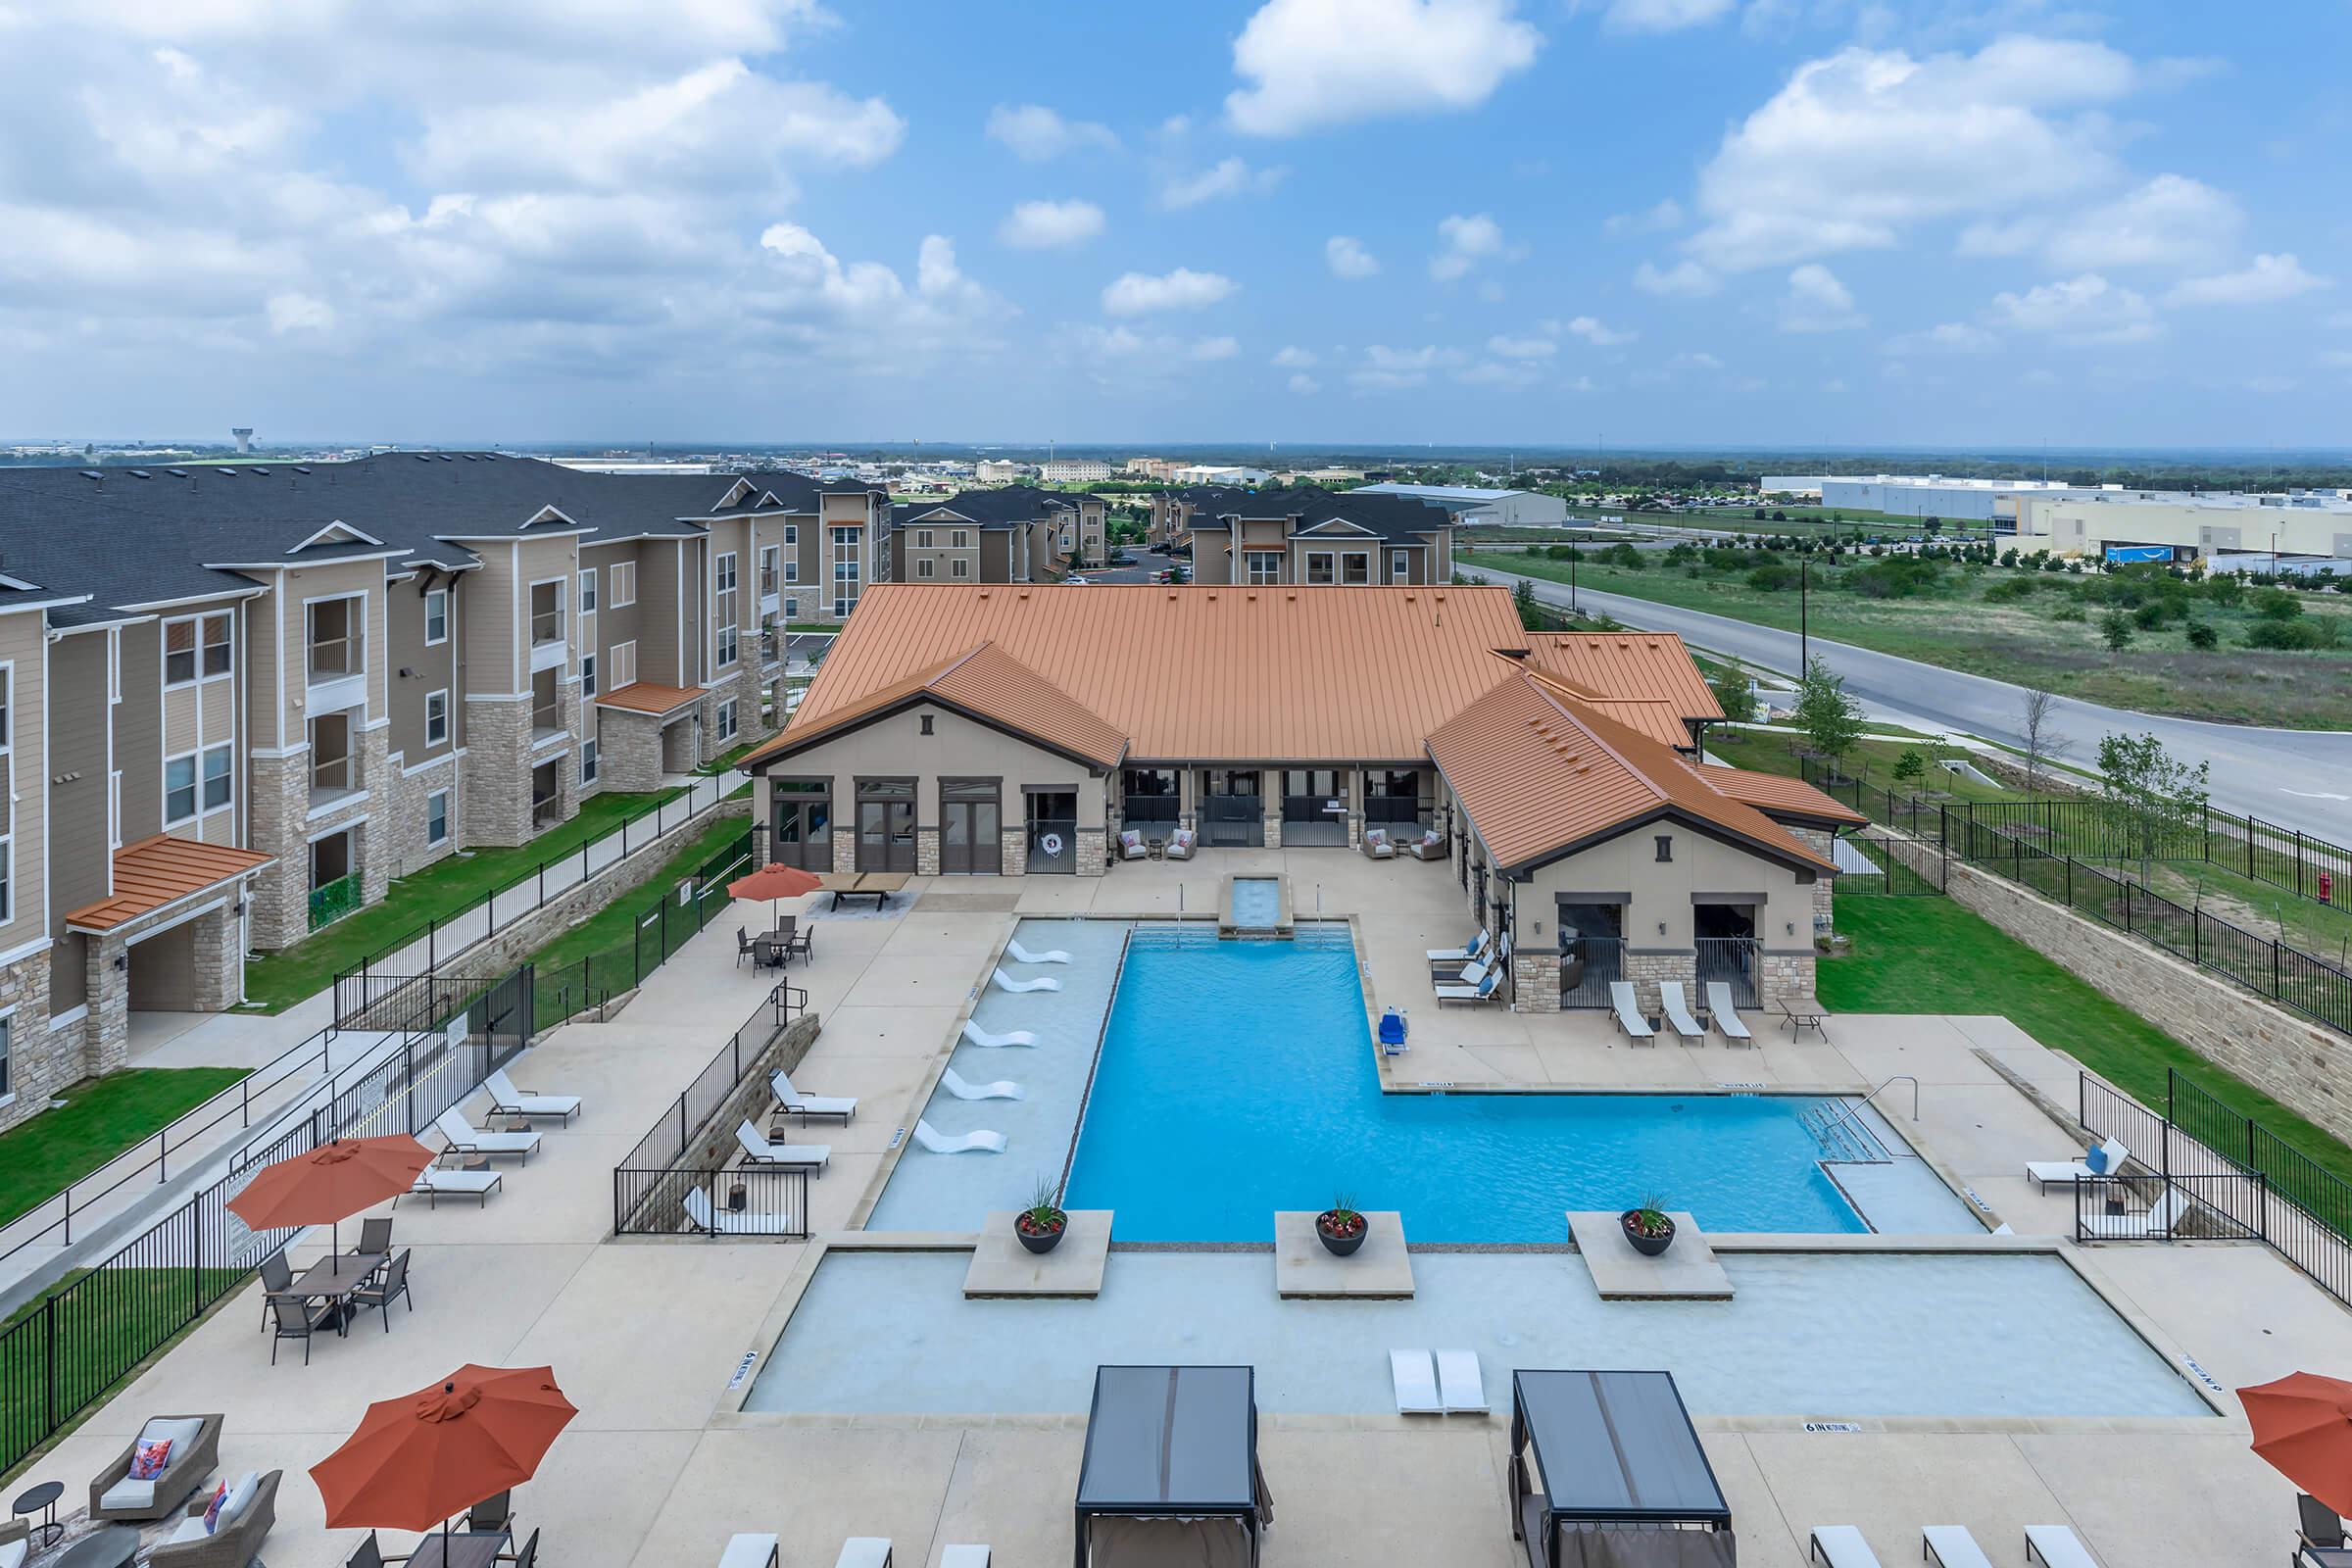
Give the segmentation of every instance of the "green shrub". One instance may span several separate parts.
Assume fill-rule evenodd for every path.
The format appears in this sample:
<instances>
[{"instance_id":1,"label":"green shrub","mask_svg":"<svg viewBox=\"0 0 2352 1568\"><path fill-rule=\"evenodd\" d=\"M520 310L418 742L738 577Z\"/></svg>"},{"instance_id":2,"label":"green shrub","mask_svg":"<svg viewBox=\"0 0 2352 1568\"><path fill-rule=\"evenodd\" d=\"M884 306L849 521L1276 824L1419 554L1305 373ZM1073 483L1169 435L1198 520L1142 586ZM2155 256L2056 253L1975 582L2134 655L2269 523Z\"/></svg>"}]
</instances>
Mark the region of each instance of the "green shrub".
<instances>
[{"instance_id":1,"label":"green shrub","mask_svg":"<svg viewBox=\"0 0 2352 1568\"><path fill-rule=\"evenodd\" d=\"M2294 618L2261 618L2250 624L2244 642L2248 648L2276 651L2309 651L2331 648L2337 645L2336 628L2330 620L2298 617Z\"/></svg>"},{"instance_id":2,"label":"green shrub","mask_svg":"<svg viewBox=\"0 0 2352 1568\"><path fill-rule=\"evenodd\" d=\"M1749 588L1764 592L1780 592L1797 586L1799 574L1796 570L1778 563L1756 566L1747 572L1744 581Z\"/></svg>"},{"instance_id":3,"label":"green shrub","mask_svg":"<svg viewBox=\"0 0 2352 1568\"><path fill-rule=\"evenodd\" d=\"M2219 639L2214 627L2203 621L2194 621L2187 626L2185 635L2189 647L2201 651L2210 651L2218 646Z\"/></svg>"},{"instance_id":4,"label":"green shrub","mask_svg":"<svg viewBox=\"0 0 2352 1568\"><path fill-rule=\"evenodd\" d=\"M1923 596L1936 590L1941 579L1941 567L1932 561L1897 556L1879 560L1845 573L1841 581L1850 590L1873 599L1905 599Z\"/></svg>"},{"instance_id":5,"label":"green shrub","mask_svg":"<svg viewBox=\"0 0 2352 1568\"><path fill-rule=\"evenodd\" d=\"M2262 590L2254 596L2252 607L2256 614L2267 620L2279 621L2293 620L2303 614L2303 606L2295 594L2282 588L2271 587Z\"/></svg>"},{"instance_id":6,"label":"green shrub","mask_svg":"<svg viewBox=\"0 0 2352 1568\"><path fill-rule=\"evenodd\" d=\"M2106 647L2112 651L2122 651L2131 644L2133 634L2132 619L2119 610L2109 610L2099 619L2099 630Z\"/></svg>"},{"instance_id":7,"label":"green shrub","mask_svg":"<svg viewBox=\"0 0 2352 1568\"><path fill-rule=\"evenodd\" d=\"M2008 603L2020 601L2032 596L2036 586L2034 578L2021 576L1993 582L1984 589L1983 596L1985 603Z\"/></svg>"},{"instance_id":8,"label":"green shrub","mask_svg":"<svg viewBox=\"0 0 2352 1568\"><path fill-rule=\"evenodd\" d=\"M1621 543L1611 547L1601 555L1600 559L1610 564L1640 570L1647 564L1642 553L1631 544Z\"/></svg>"}]
</instances>

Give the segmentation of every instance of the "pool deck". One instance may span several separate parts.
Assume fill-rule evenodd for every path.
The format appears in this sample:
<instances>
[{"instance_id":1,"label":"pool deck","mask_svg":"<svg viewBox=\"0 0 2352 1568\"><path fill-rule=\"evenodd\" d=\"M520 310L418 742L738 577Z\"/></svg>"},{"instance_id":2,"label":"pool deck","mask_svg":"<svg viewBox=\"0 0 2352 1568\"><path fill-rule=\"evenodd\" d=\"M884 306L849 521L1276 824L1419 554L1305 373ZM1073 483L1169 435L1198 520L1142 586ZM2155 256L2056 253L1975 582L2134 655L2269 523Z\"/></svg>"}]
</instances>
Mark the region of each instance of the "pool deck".
<instances>
[{"instance_id":1,"label":"pool deck","mask_svg":"<svg viewBox=\"0 0 2352 1568\"><path fill-rule=\"evenodd\" d=\"M64 1481L71 1514L86 1482L150 1413L225 1411L220 1471L286 1470L266 1556L273 1568L324 1568L343 1562L363 1533L326 1530L308 1469L349 1434L369 1401L411 1392L459 1364L550 1365L581 1412L514 1501L524 1531L543 1530L542 1558L576 1568L711 1563L733 1531L782 1532L784 1564L824 1568L848 1535L889 1535L903 1568L935 1563L942 1542L989 1542L1005 1568L1067 1561L1083 1418L750 1415L734 1408L810 1271L820 1245L611 1238L612 1166L764 995L771 978L734 965L732 921L699 935L610 1023L566 1025L535 1049L515 1077L588 1102L485 1206L398 1207L396 1243L414 1249L415 1311L395 1308L388 1335L373 1318L270 1367L257 1285L235 1296L11 1482ZM1226 874L1287 874L1299 918L1348 916L1359 934L1372 1004L1410 1007L1414 1052L1383 1067L1400 1087L1444 1079L1459 1087L1702 1090L1716 1084L1853 1093L1904 1073L1922 1084L1917 1125L1905 1092L1882 1097L1888 1119L1944 1172L2029 1238L2071 1228L2071 1201L2031 1192L2022 1162L2066 1153L2070 1137L2003 1073L2071 1105L2076 1067L1997 1017L1834 1017L1828 1044L1761 1037L1761 1049L1630 1047L1599 1019L1432 1007L1420 952L1469 935L1448 867L1317 851L1206 852L1191 863L1132 862L1103 879L915 880L916 906L900 917L814 921L816 956L791 978L809 989L825 1028L795 1082L865 1102L810 1194L817 1227L838 1231L869 1200L1017 914L1212 915ZM1739 1528L1741 1562L1796 1568L1811 1525L1857 1524L1886 1563L1916 1560L1921 1523L1964 1521L1997 1562L2018 1562L2026 1523L2069 1522L2110 1566L2274 1562L2293 1540L2293 1489L2248 1450L2242 1419L1857 1420L1858 1431L1811 1432L1795 1414L1698 1421ZM1354 1562L1520 1563L1504 1512L1507 1413L1490 1419L1268 1415L1260 1454L1280 1510L1263 1558L1269 1568ZM2263 1247L2228 1244L2073 1247L2060 1250L2177 1364L2185 1355L2225 1390L2303 1369L2352 1368L2352 1316ZM298 1268L324 1249L318 1234L293 1253ZM952 1251L969 1237L904 1239ZM1506 1367L1487 1367L1489 1394L1507 1388Z\"/></svg>"}]
</instances>

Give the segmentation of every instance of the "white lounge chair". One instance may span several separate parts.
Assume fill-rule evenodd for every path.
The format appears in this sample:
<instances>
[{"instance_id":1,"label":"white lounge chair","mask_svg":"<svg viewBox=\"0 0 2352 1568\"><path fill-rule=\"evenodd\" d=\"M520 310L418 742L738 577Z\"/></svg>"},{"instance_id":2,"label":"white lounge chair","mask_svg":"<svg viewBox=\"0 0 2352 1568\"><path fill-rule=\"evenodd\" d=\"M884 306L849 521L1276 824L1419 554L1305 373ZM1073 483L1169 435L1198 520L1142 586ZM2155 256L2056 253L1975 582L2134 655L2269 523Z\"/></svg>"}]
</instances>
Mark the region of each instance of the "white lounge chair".
<instances>
[{"instance_id":1,"label":"white lounge chair","mask_svg":"<svg viewBox=\"0 0 2352 1568\"><path fill-rule=\"evenodd\" d=\"M1881 1568L1880 1562L1859 1530L1851 1526L1813 1526L1809 1537L1808 1559L1828 1564L1830 1568Z\"/></svg>"},{"instance_id":2,"label":"white lounge chair","mask_svg":"<svg viewBox=\"0 0 2352 1568\"><path fill-rule=\"evenodd\" d=\"M1459 1002L1476 1004L1498 1000L1498 973L1489 972L1475 985L1461 985L1442 984L1435 987L1435 995L1441 1005L1448 1002Z\"/></svg>"},{"instance_id":3,"label":"white lounge chair","mask_svg":"<svg viewBox=\"0 0 2352 1568\"><path fill-rule=\"evenodd\" d=\"M502 1173L483 1168L477 1169L449 1168L429 1163L418 1175L409 1193L428 1196L428 1207L437 1207L437 1197L442 1195L461 1196L475 1196L480 1204L486 1206L487 1195L501 1186Z\"/></svg>"},{"instance_id":4,"label":"white lounge chair","mask_svg":"<svg viewBox=\"0 0 2352 1568\"><path fill-rule=\"evenodd\" d=\"M1450 985L1475 986L1486 978L1493 966L1485 959L1475 959L1457 969L1448 969L1441 965L1432 965L1432 985Z\"/></svg>"},{"instance_id":5,"label":"white lounge chair","mask_svg":"<svg viewBox=\"0 0 2352 1568\"><path fill-rule=\"evenodd\" d=\"M2048 1568L2099 1568L2098 1563L2070 1527L2063 1525L2031 1525L2026 1527L2028 1563L2037 1560Z\"/></svg>"},{"instance_id":6,"label":"white lounge chair","mask_svg":"<svg viewBox=\"0 0 2352 1568\"><path fill-rule=\"evenodd\" d=\"M943 1070L941 1084L953 1097L966 1101L997 1100L1019 1100L1025 1098L1025 1091L1021 1085L1011 1080L999 1080L982 1084L973 1084L963 1079L951 1067Z\"/></svg>"},{"instance_id":7,"label":"white lounge chair","mask_svg":"<svg viewBox=\"0 0 2352 1568\"><path fill-rule=\"evenodd\" d=\"M517 1132L488 1132L475 1129L456 1106L452 1106L437 1117L435 1125L448 1142L450 1150L481 1153L485 1155L516 1154L527 1163L528 1153L540 1148L541 1136L537 1131Z\"/></svg>"},{"instance_id":8,"label":"white lounge chair","mask_svg":"<svg viewBox=\"0 0 2352 1568\"><path fill-rule=\"evenodd\" d=\"M984 1544L954 1544L943 1546L939 1568L990 1568L991 1556L990 1547Z\"/></svg>"},{"instance_id":9,"label":"white lounge chair","mask_svg":"<svg viewBox=\"0 0 2352 1568\"><path fill-rule=\"evenodd\" d=\"M776 1102L786 1112L801 1116L804 1121L810 1116L837 1118L846 1125L854 1116L858 1102L855 1097L821 1097L803 1095L794 1088L785 1069L777 1068L770 1073L771 1090Z\"/></svg>"},{"instance_id":10,"label":"white lounge chair","mask_svg":"<svg viewBox=\"0 0 2352 1568\"><path fill-rule=\"evenodd\" d=\"M1397 852L1385 828L1368 828L1363 830L1361 837L1361 850L1367 857L1376 859L1394 859Z\"/></svg>"},{"instance_id":11,"label":"white lounge chair","mask_svg":"<svg viewBox=\"0 0 2352 1568\"><path fill-rule=\"evenodd\" d=\"M1964 1525L1931 1525L1923 1528L1923 1556L1940 1568L1992 1568L1990 1561Z\"/></svg>"},{"instance_id":12,"label":"white lounge chair","mask_svg":"<svg viewBox=\"0 0 2352 1568\"><path fill-rule=\"evenodd\" d=\"M1010 976L1000 966L994 972L994 979L1003 990L1013 993L1023 993L1045 991L1051 992L1062 989L1062 981L1054 977L1038 977L1023 979Z\"/></svg>"},{"instance_id":13,"label":"white lounge chair","mask_svg":"<svg viewBox=\"0 0 2352 1568\"><path fill-rule=\"evenodd\" d=\"M830 1149L825 1145L804 1146L771 1144L757 1131L748 1119L738 1124L737 1140L745 1159L751 1163L780 1165L809 1169L812 1173L822 1170L829 1160Z\"/></svg>"},{"instance_id":14,"label":"white lounge chair","mask_svg":"<svg viewBox=\"0 0 2352 1568\"><path fill-rule=\"evenodd\" d=\"M1127 860L1148 858L1149 849L1140 830L1129 828L1122 830L1118 837L1120 858Z\"/></svg>"},{"instance_id":15,"label":"white lounge chair","mask_svg":"<svg viewBox=\"0 0 2352 1568\"><path fill-rule=\"evenodd\" d=\"M2026 1167L2030 1179L2044 1190L2051 1183L2063 1183L2120 1173L2129 1156L2129 1149L2117 1139L2109 1138L2097 1147L2104 1154L2101 1169L2094 1170L2086 1159L2051 1161L2029 1161Z\"/></svg>"},{"instance_id":16,"label":"white lounge chair","mask_svg":"<svg viewBox=\"0 0 2352 1568\"><path fill-rule=\"evenodd\" d=\"M1466 963L1480 957L1491 939L1483 928L1465 948L1446 950L1426 950L1426 956L1432 962L1459 962Z\"/></svg>"},{"instance_id":17,"label":"white lounge chair","mask_svg":"<svg viewBox=\"0 0 2352 1568\"><path fill-rule=\"evenodd\" d=\"M780 1544L778 1535L740 1533L731 1538L718 1562L718 1568L776 1568L780 1560Z\"/></svg>"},{"instance_id":18,"label":"white lounge chair","mask_svg":"<svg viewBox=\"0 0 2352 1568\"><path fill-rule=\"evenodd\" d=\"M1707 982L1705 993L1710 1022L1722 1033L1728 1043L1753 1044L1752 1034L1740 1016L1732 999L1728 982Z\"/></svg>"},{"instance_id":19,"label":"white lounge chair","mask_svg":"<svg viewBox=\"0 0 2352 1568\"><path fill-rule=\"evenodd\" d=\"M1609 986L1612 1008L1617 1026L1636 1042L1654 1042L1654 1031L1641 1011L1633 985L1625 981L1612 981Z\"/></svg>"},{"instance_id":20,"label":"white lounge chair","mask_svg":"<svg viewBox=\"0 0 2352 1568\"><path fill-rule=\"evenodd\" d=\"M891 1568L891 1542L889 1538L848 1538L837 1558L835 1568Z\"/></svg>"},{"instance_id":21,"label":"white lounge chair","mask_svg":"<svg viewBox=\"0 0 2352 1568\"><path fill-rule=\"evenodd\" d=\"M2163 1239L2172 1236L2193 1206L2186 1191L2178 1185L2168 1185L2163 1197L2145 1213L2114 1215L2102 1214L2082 1214L2077 1219L2083 1235L2094 1240L2136 1240Z\"/></svg>"},{"instance_id":22,"label":"white lounge chair","mask_svg":"<svg viewBox=\"0 0 2352 1568\"><path fill-rule=\"evenodd\" d=\"M1006 1146L1005 1136L1000 1132L989 1130L978 1130L960 1135L945 1135L930 1126L927 1121L918 1118L913 1135L917 1144L929 1152L947 1154L976 1152L1002 1152Z\"/></svg>"},{"instance_id":23,"label":"white lounge chair","mask_svg":"<svg viewBox=\"0 0 2352 1568\"><path fill-rule=\"evenodd\" d=\"M750 1210L738 1211L716 1207L709 1192L697 1186L686 1195L682 1205L689 1221L697 1230L713 1235L799 1235L803 1228L801 1224L787 1216Z\"/></svg>"},{"instance_id":24,"label":"white lounge chair","mask_svg":"<svg viewBox=\"0 0 2352 1568\"><path fill-rule=\"evenodd\" d=\"M1434 1352L1442 1402L1446 1413L1488 1413L1490 1409L1483 1386L1483 1378L1477 1354L1469 1349L1440 1349Z\"/></svg>"},{"instance_id":25,"label":"white lounge chair","mask_svg":"<svg viewBox=\"0 0 2352 1568\"><path fill-rule=\"evenodd\" d=\"M1681 982L1669 980L1660 982L1661 1010L1667 1022L1683 1040L1704 1040L1705 1030L1690 1013Z\"/></svg>"},{"instance_id":26,"label":"white lounge chair","mask_svg":"<svg viewBox=\"0 0 2352 1568\"><path fill-rule=\"evenodd\" d=\"M1036 1046L1037 1040L1033 1032L1022 1030L1013 1030L999 1034L992 1034L968 1019L962 1027L962 1038L975 1046L988 1049Z\"/></svg>"},{"instance_id":27,"label":"white lounge chair","mask_svg":"<svg viewBox=\"0 0 2352 1568\"><path fill-rule=\"evenodd\" d=\"M565 1122L580 1112L583 1102L579 1096L542 1094L516 1089L502 1068L488 1073L483 1085L491 1097L495 1113L533 1117L554 1116Z\"/></svg>"},{"instance_id":28,"label":"white lounge chair","mask_svg":"<svg viewBox=\"0 0 2352 1568\"><path fill-rule=\"evenodd\" d=\"M1022 947L1017 940L1007 940L1005 953L1017 962L1028 964L1070 964L1072 960L1071 955L1064 950L1051 950L1033 954Z\"/></svg>"},{"instance_id":29,"label":"white lounge chair","mask_svg":"<svg viewBox=\"0 0 2352 1568\"><path fill-rule=\"evenodd\" d=\"M1396 1410L1401 1414L1442 1414L1444 1408L1429 1350L1422 1348L1391 1349L1390 1356Z\"/></svg>"}]
</instances>

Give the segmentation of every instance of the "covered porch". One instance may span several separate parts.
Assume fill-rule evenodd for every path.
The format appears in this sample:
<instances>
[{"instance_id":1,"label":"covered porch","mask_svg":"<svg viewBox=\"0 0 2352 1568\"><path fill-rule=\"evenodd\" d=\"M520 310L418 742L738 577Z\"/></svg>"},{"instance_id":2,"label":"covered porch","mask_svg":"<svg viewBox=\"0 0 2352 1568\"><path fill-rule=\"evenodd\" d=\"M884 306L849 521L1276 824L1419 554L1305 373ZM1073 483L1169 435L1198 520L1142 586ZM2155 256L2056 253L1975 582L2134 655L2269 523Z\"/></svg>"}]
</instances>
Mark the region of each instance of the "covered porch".
<instances>
[{"instance_id":1,"label":"covered porch","mask_svg":"<svg viewBox=\"0 0 2352 1568\"><path fill-rule=\"evenodd\" d=\"M1366 828L1379 827L1398 839L1444 823L1435 769L1422 760L1327 765L1271 760L1260 762L1128 762L1113 775L1113 830L1132 828L1163 838L1179 827L1194 829L1200 847L1212 849L1360 848Z\"/></svg>"}]
</instances>

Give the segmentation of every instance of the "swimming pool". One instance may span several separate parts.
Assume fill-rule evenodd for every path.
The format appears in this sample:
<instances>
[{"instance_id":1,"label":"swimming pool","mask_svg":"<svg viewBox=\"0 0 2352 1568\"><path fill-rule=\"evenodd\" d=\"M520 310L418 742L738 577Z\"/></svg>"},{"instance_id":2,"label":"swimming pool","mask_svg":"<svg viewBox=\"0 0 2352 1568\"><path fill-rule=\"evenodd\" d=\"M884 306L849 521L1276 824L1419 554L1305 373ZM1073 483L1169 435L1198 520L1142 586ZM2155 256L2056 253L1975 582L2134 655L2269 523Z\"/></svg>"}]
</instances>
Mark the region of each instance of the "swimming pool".
<instances>
[{"instance_id":1,"label":"swimming pool","mask_svg":"<svg viewBox=\"0 0 2352 1568\"><path fill-rule=\"evenodd\" d=\"M1470 1244L1565 1241L1565 1210L1617 1210L1653 1196L1712 1232L1856 1233L1871 1228L1819 1165L1824 1151L1805 1117L1835 1115L1838 1102L1792 1097L1382 1094L1371 1053L1352 941L1345 925L1301 923L1294 943L1218 942L1198 929L1140 925L1130 941L1079 1136L1065 1200L1070 1207L1115 1209L1119 1239L1138 1242L1270 1242L1274 1211L1322 1208L1344 1194L1359 1208L1399 1210L1411 1241ZM1953 1199L1951 1230L1975 1228Z\"/></svg>"},{"instance_id":2,"label":"swimming pool","mask_svg":"<svg viewBox=\"0 0 2352 1568\"><path fill-rule=\"evenodd\" d=\"M1237 877L1232 880L1230 924L1239 929L1251 930L1273 929L1277 924L1280 912L1280 885L1272 878Z\"/></svg>"}]
</instances>

